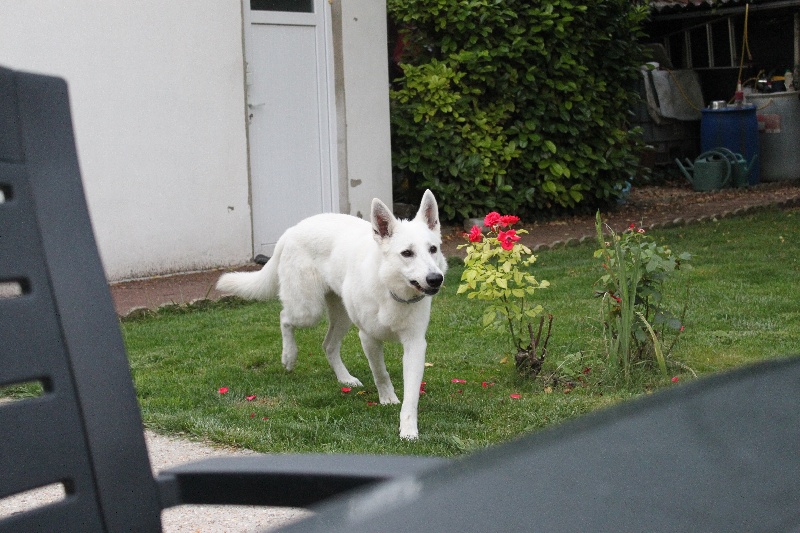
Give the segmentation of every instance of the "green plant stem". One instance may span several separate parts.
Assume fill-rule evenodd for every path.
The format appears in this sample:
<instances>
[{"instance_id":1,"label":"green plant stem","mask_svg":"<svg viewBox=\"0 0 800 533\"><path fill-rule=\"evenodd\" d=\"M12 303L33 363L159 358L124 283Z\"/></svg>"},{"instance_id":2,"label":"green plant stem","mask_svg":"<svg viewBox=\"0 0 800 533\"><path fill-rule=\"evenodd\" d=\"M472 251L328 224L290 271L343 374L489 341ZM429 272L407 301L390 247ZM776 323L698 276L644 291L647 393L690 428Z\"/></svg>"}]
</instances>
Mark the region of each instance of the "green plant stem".
<instances>
[{"instance_id":1,"label":"green plant stem","mask_svg":"<svg viewBox=\"0 0 800 533\"><path fill-rule=\"evenodd\" d=\"M521 349L517 337L515 333L513 321L511 317L511 311L508 305L508 299L503 295L502 299L504 307L506 311L506 317L508 322L510 334L516 349Z\"/></svg>"},{"instance_id":2,"label":"green plant stem","mask_svg":"<svg viewBox=\"0 0 800 533\"><path fill-rule=\"evenodd\" d=\"M661 344L653 329L645 317L641 312L637 312L637 314L647 329L650 334L652 339L654 352L663 376L667 378L667 371L665 359L661 349Z\"/></svg>"}]
</instances>

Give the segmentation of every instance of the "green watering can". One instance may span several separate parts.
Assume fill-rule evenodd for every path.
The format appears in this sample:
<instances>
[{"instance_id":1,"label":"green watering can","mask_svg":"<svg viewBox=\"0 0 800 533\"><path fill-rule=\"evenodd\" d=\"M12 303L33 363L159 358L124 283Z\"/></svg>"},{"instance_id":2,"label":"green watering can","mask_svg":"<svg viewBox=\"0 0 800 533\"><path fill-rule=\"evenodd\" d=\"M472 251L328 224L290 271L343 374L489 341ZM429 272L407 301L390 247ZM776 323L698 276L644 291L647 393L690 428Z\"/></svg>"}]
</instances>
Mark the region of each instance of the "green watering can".
<instances>
[{"instance_id":1,"label":"green watering can","mask_svg":"<svg viewBox=\"0 0 800 533\"><path fill-rule=\"evenodd\" d=\"M757 153L754 155L749 165L741 154L735 153L725 147L720 147L713 150L720 153L730 161L731 165L731 186L739 188L749 185L749 176L751 171L754 167L758 157Z\"/></svg>"},{"instance_id":2,"label":"green watering can","mask_svg":"<svg viewBox=\"0 0 800 533\"><path fill-rule=\"evenodd\" d=\"M686 167L675 157L675 161L683 173L696 191L710 191L720 189L728 185L730 181L732 172L732 165L728 157L714 149L698 156L693 163L686 159Z\"/></svg>"}]
</instances>

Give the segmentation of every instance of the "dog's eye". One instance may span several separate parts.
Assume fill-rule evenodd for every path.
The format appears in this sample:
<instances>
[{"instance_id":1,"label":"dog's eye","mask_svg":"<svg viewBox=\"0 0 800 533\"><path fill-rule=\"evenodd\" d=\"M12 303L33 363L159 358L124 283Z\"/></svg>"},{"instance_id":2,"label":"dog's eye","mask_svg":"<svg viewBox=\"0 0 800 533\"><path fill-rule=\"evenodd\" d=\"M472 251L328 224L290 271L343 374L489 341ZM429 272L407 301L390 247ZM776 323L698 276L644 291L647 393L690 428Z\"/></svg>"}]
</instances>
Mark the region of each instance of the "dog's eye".
<instances>
[{"instance_id":1,"label":"dog's eye","mask_svg":"<svg viewBox=\"0 0 800 533\"><path fill-rule=\"evenodd\" d=\"M438 250L436 246L431 246L429 250L431 254L433 254L437 253Z\"/></svg>"},{"instance_id":2,"label":"dog's eye","mask_svg":"<svg viewBox=\"0 0 800 533\"><path fill-rule=\"evenodd\" d=\"M406 258L410 258L414 256L414 252L412 250L408 249L401 252L401 256L402 256Z\"/></svg>"}]
</instances>

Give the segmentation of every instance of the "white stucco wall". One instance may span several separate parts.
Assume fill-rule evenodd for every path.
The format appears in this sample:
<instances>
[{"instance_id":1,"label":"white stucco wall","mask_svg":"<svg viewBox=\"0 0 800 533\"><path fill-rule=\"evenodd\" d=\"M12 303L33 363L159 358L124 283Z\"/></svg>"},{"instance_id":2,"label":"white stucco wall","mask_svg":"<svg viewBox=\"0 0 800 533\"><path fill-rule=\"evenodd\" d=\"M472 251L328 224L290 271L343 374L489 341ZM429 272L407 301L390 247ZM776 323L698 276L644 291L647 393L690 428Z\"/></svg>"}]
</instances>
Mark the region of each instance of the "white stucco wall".
<instances>
[{"instance_id":1,"label":"white stucco wall","mask_svg":"<svg viewBox=\"0 0 800 533\"><path fill-rule=\"evenodd\" d=\"M142 0L123 2L107 0L0 0L0 62L2 66L64 77L69 85L77 148L94 229L108 277L113 280L244 263L252 256L243 70L242 19L240 1Z\"/></svg>"},{"instance_id":2,"label":"white stucco wall","mask_svg":"<svg viewBox=\"0 0 800 533\"><path fill-rule=\"evenodd\" d=\"M337 95L337 112L347 114L339 119L339 137L344 136L344 149L340 143L340 158L345 157L345 162L340 161L341 176L340 189L347 192L343 195L348 203L350 213L369 220L371 201L375 196L392 206L392 194L390 129L386 7L385 2L376 0L348 0L337 3L338 10L334 11L334 35L340 32L341 46L336 55L336 68L342 68L342 75L337 77L337 91L345 91Z\"/></svg>"},{"instance_id":3,"label":"white stucco wall","mask_svg":"<svg viewBox=\"0 0 800 533\"><path fill-rule=\"evenodd\" d=\"M110 281L241 264L252 258L252 229L250 207L241 0L228 0L200 3L189 0L134 0L128 3L109 0L0 0L0 66L64 77L69 85L78 155L96 238ZM385 2L373 0L349 0L333 3L336 59L340 202L343 211L368 218L373 196L391 205L392 196Z\"/></svg>"}]
</instances>

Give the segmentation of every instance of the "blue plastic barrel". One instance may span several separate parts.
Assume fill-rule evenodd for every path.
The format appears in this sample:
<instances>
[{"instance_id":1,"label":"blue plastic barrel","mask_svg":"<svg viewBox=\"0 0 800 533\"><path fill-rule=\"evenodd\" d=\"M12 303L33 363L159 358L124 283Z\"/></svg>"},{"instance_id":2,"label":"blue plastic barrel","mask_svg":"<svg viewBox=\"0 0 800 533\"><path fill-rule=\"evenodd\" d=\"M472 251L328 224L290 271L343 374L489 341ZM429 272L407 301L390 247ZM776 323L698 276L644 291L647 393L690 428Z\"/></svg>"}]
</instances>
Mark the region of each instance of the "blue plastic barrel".
<instances>
[{"instance_id":1,"label":"blue plastic barrel","mask_svg":"<svg viewBox=\"0 0 800 533\"><path fill-rule=\"evenodd\" d=\"M701 124L701 152L705 152L718 147L724 147L734 152L742 155L748 164L759 154L759 147L758 124L755 105L747 104L738 107L728 107L720 109L703 109ZM760 181L760 155L750 172L749 179L749 185L757 185Z\"/></svg>"}]
</instances>

